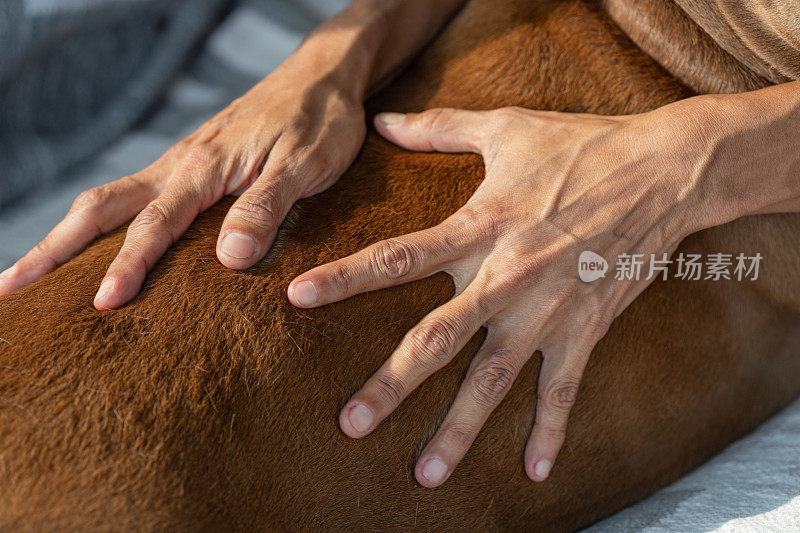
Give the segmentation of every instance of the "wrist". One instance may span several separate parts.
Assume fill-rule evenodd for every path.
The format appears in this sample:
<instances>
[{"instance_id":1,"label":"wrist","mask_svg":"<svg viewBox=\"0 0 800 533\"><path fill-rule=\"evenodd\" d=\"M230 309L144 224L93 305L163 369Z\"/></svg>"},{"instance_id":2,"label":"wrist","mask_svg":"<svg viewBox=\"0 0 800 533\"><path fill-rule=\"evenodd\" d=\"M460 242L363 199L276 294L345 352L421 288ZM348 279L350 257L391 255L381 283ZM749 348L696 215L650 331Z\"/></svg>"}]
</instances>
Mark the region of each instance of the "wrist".
<instances>
[{"instance_id":1,"label":"wrist","mask_svg":"<svg viewBox=\"0 0 800 533\"><path fill-rule=\"evenodd\" d=\"M743 113L745 103L740 95L704 95L688 100L685 105L685 110L693 124L687 133L687 142L696 145L697 149L689 160L693 166L694 190L694 208L698 213L699 230L723 224L756 211L763 195L753 188L754 182L742 178L741 174L744 170L742 156L760 148L753 146L743 145L741 133L751 127L746 123L748 112Z\"/></svg>"},{"instance_id":2,"label":"wrist","mask_svg":"<svg viewBox=\"0 0 800 533\"><path fill-rule=\"evenodd\" d=\"M287 68L295 68L318 81L324 80L338 85L340 92L361 103L368 92L396 73L419 48L430 40L441 27L463 4L465 0L438 0L434 3L427 0L353 0L345 10L316 29L285 64Z\"/></svg>"},{"instance_id":3,"label":"wrist","mask_svg":"<svg viewBox=\"0 0 800 533\"><path fill-rule=\"evenodd\" d=\"M685 106L686 99L621 121L618 126L620 133L617 137L618 147L606 150L612 154L616 154L624 173L632 179L627 187L630 198L640 198L637 204L642 221L648 231L656 226L664 239L676 244L689 235L715 224L711 221L724 215L713 212L717 209L706 203L706 174L702 163L709 153L713 153L713 142L698 130L700 120L697 116L697 107Z\"/></svg>"},{"instance_id":4,"label":"wrist","mask_svg":"<svg viewBox=\"0 0 800 533\"><path fill-rule=\"evenodd\" d=\"M674 146L673 157L675 171L682 184L682 201L685 221L684 236L731 221L743 215L746 208L742 203L743 197L734 189L728 188L722 178L725 174L719 155L728 150L729 136L727 130L736 127L730 121L726 108L729 104L725 99L728 95L703 95L674 103L665 109L667 113L663 120L663 126L668 132Z\"/></svg>"},{"instance_id":5,"label":"wrist","mask_svg":"<svg viewBox=\"0 0 800 533\"><path fill-rule=\"evenodd\" d=\"M364 99L365 89L364 75L361 71L360 66L339 43L308 42L308 40L271 74L263 82L275 77L284 80L291 85L287 90L297 90L305 87L326 86L340 93L350 101L362 103Z\"/></svg>"},{"instance_id":6,"label":"wrist","mask_svg":"<svg viewBox=\"0 0 800 533\"><path fill-rule=\"evenodd\" d=\"M792 83L747 93L724 95L706 95L679 102L674 111L682 116L674 121L686 125L680 130L691 182L691 205L696 214L694 231L726 223L740 217L755 214L794 211L800 210L800 158L797 148L800 143L800 84Z\"/></svg>"},{"instance_id":7,"label":"wrist","mask_svg":"<svg viewBox=\"0 0 800 533\"><path fill-rule=\"evenodd\" d=\"M385 10L376 8L369 2L353 2L345 11L315 29L301 45L280 68L291 71L295 80L298 76L311 84L323 83L333 86L343 95L353 101L362 103L372 82L374 65L388 30L388 21Z\"/></svg>"}]
</instances>

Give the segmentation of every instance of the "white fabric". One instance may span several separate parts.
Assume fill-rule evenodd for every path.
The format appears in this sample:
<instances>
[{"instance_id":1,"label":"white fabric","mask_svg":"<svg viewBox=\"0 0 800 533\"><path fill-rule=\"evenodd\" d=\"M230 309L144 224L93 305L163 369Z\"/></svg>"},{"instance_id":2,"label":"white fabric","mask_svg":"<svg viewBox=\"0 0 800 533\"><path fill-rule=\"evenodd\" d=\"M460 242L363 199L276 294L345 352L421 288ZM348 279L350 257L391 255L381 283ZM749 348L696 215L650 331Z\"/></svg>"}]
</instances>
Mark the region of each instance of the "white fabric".
<instances>
[{"instance_id":1,"label":"white fabric","mask_svg":"<svg viewBox=\"0 0 800 533\"><path fill-rule=\"evenodd\" d=\"M700 468L641 502L622 511L588 529L592 533L612 533L620 531L644 531L649 533L697 531L741 532L746 531L769 532L800 532L800 400L797 400L750 435L734 443Z\"/></svg>"}]
</instances>

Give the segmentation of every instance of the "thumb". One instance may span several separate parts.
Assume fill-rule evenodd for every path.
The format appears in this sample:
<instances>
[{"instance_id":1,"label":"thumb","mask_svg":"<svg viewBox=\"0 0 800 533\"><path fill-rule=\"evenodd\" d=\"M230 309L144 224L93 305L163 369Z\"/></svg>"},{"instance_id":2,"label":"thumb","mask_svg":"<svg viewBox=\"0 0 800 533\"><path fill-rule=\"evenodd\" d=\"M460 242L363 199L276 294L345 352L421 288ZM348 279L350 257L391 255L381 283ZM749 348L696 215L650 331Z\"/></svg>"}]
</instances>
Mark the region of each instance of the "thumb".
<instances>
[{"instance_id":1,"label":"thumb","mask_svg":"<svg viewBox=\"0 0 800 533\"><path fill-rule=\"evenodd\" d=\"M374 122L378 132L388 140L406 149L417 151L466 152L480 153L482 133L485 129L488 118L486 112L461 110L448 108L438 108L416 113L405 114L395 113L383 113L376 115Z\"/></svg>"}]
</instances>

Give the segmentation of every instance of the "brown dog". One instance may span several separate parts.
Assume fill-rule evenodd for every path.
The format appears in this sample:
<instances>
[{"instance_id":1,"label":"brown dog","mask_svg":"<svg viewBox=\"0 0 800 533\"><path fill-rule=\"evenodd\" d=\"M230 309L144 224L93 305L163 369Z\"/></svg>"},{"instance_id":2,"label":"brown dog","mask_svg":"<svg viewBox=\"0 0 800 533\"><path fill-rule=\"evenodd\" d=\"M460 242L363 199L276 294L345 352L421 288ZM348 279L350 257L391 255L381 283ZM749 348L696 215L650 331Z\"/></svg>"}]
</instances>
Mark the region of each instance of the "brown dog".
<instances>
[{"instance_id":1,"label":"brown dog","mask_svg":"<svg viewBox=\"0 0 800 533\"><path fill-rule=\"evenodd\" d=\"M800 215L750 217L688 238L678 251L762 253L765 262L758 282L656 281L617 319L590 359L559 463L547 481L538 485L527 479L522 466L523 449L533 422L539 360L534 356L451 478L440 489L419 488L411 474L415 457L443 417L482 338L478 334L450 365L432 377L369 437L355 441L343 435L335 422L341 405L379 365L409 328L453 293L452 283L445 274L314 310L295 310L284 296L289 279L310 267L349 254L374 241L436 224L463 204L482 177L482 162L476 155L409 154L371 134L357 161L335 187L294 207L270 256L245 273L224 269L214 257L216 234L229 201L208 210L156 266L141 295L121 311L101 313L92 309L93 292L123 239L122 230L103 238L59 270L0 302L0 529L375 529L379 528L560 530L581 527L643 497L694 468L790 401L800 390L800 278ZM440 106L485 109L508 105L610 114L639 113L694 94L689 87L638 49L599 7L579 1L475 0L402 77L370 103L371 110L413 111ZM717 69L707 71L735 87L734 65L707 40ZM676 22L657 10L652 20L662 26Z\"/></svg>"}]
</instances>

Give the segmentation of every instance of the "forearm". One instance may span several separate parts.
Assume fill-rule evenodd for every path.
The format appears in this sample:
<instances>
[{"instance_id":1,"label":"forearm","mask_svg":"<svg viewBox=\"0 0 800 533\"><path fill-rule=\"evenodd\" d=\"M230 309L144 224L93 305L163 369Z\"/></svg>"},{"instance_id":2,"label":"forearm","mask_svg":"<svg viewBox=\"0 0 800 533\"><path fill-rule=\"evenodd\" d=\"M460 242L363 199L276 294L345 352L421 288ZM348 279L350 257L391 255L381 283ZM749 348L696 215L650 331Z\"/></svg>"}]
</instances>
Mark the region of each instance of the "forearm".
<instances>
[{"instance_id":1,"label":"forearm","mask_svg":"<svg viewBox=\"0 0 800 533\"><path fill-rule=\"evenodd\" d=\"M293 69L307 79L316 81L327 79L334 82L358 100L362 100L369 90L400 67L429 41L437 32L460 8L464 0L355 0L343 12L318 27L282 67Z\"/></svg>"},{"instance_id":2,"label":"forearm","mask_svg":"<svg viewBox=\"0 0 800 533\"><path fill-rule=\"evenodd\" d=\"M757 214L800 211L800 83L792 82L742 94L707 96L694 117L704 138L700 143L694 169L698 197L707 210L702 225L706 227L721 224L742 216Z\"/></svg>"}]
</instances>

